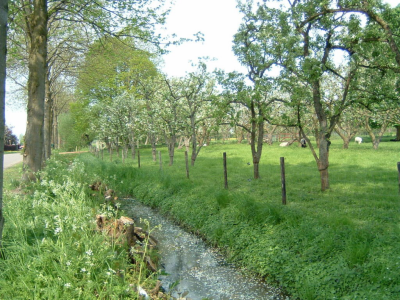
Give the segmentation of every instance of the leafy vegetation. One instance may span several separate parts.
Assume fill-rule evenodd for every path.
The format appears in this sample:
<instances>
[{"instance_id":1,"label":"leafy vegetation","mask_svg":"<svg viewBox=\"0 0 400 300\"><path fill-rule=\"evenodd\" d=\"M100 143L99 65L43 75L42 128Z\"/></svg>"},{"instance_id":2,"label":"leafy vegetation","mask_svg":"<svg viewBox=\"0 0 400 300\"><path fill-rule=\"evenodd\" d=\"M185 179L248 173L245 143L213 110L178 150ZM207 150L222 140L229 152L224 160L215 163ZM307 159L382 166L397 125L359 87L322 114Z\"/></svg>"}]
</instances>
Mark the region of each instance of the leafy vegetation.
<instances>
[{"instance_id":1,"label":"leafy vegetation","mask_svg":"<svg viewBox=\"0 0 400 300\"><path fill-rule=\"evenodd\" d=\"M108 205L101 205L100 197L93 197L88 194L88 183L90 179L83 163L64 155L57 155L57 160L47 161L47 167L40 174L41 182L28 184L20 191L21 168L17 166L5 171L5 191L4 204L5 222L2 253L4 257L0 261L0 271L2 275L0 281L1 299L137 299L136 288L139 284L146 288L155 284L155 277L148 277L148 271L139 264L134 268L128 262L128 255L124 246L109 239L103 234L96 234L95 215L102 214L111 217L119 215L120 211Z\"/></svg>"},{"instance_id":2,"label":"leafy vegetation","mask_svg":"<svg viewBox=\"0 0 400 300\"><path fill-rule=\"evenodd\" d=\"M400 291L400 258L397 169L396 171L398 143L382 142L379 152L372 150L370 144L350 145L346 151L338 140L333 140L330 153L331 167L331 190L324 192L318 190L319 179L310 150L293 146L284 148L274 145L266 149L265 158L260 165L260 180L253 180L248 145L221 144L205 147L195 166L190 168L190 179L186 178L185 162L183 150L177 150L174 166L160 168L159 163L152 160L151 149L141 149L141 168L137 169L137 162L131 160L124 164L114 157L113 162L99 161L95 163L90 153L79 157L91 172L105 179L124 195L134 197L172 217L182 225L203 236L212 244L220 247L231 260L261 275L268 281L281 286L294 298L305 299L397 299ZM281 205L281 192L279 159L285 156L288 206ZM222 152L227 152L228 166L229 190L224 190L222 162ZM167 157L167 148L160 148L163 159Z\"/></svg>"}]
</instances>

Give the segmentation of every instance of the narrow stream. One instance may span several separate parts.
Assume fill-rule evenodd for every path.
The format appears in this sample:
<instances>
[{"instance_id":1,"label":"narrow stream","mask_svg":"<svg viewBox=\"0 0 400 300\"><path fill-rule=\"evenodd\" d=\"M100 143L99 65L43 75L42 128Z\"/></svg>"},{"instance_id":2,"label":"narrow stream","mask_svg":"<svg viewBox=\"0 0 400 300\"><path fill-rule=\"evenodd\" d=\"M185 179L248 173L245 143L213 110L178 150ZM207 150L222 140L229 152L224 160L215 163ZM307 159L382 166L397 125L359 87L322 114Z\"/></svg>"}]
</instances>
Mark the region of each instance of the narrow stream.
<instances>
[{"instance_id":1,"label":"narrow stream","mask_svg":"<svg viewBox=\"0 0 400 300\"><path fill-rule=\"evenodd\" d=\"M189 291L187 297L193 300L211 299L216 300L272 300L287 300L288 298L280 294L278 289L269 286L265 283L256 278L252 278L247 275L243 275L240 271L232 265L227 263L221 254L215 249L208 247L203 240L192 234L188 233L150 208L143 205L139 202L135 200L126 200L123 208L129 216L134 218L135 222L139 223L139 219L146 219L150 224L151 228L161 224L161 229L155 230L152 234L159 242L158 246L161 259L161 265L163 269L168 275L160 275L165 291L172 293L172 296L177 297L182 293ZM169 287L176 282L179 282L170 292Z\"/></svg>"}]
</instances>

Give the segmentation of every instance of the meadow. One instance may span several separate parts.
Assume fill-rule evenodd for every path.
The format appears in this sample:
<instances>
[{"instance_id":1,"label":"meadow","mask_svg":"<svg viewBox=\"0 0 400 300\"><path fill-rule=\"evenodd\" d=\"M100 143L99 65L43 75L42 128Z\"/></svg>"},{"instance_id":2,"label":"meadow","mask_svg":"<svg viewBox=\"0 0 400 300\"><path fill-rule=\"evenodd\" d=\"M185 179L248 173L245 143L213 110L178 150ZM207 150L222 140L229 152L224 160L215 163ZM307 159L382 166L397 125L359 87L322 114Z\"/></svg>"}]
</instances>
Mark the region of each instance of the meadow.
<instances>
[{"instance_id":1,"label":"meadow","mask_svg":"<svg viewBox=\"0 0 400 300\"><path fill-rule=\"evenodd\" d=\"M56 154L42 175L44 181L28 188L27 199L7 193L5 199L6 223L4 242L7 260L0 262L0 271L7 276L0 279L0 288L18 299L16 290L37 291L38 299L61 299L65 292L73 298L88 299L101 290L103 299L135 298L129 286L133 282L119 276L110 276L112 270L127 269L123 264L124 259L118 260L112 245L111 250L90 233L93 228L92 217L100 210L98 200L90 199L87 185L99 179L116 191L120 197L133 197L153 207L222 250L230 260L248 272L257 273L270 283L281 286L293 299L398 299L400 294L399 188L397 166L400 143L382 141L378 150L373 150L371 143L351 144L348 150L341 149L341 141L333 141L330 152L330 190L320 192L319 174L310 151L293 145L286 148L265 145L260 166L260 179L254 181L249 144L215 143L202 149L194 167L190 167L190 177L186 177L184 149L176 149L174 166L168 166L167 148L160 147L163 164L161 170L159 161L153 162L150 148L140 148L141 168L135 160L129 159L124 163L114 154L111 162L105 154L103 161L90 153L81 154L69 162ZM285 157L287 205L282 205L281 196L280 157ZM227 153L228 189L224 188L222 152ZM18 179L10 178L7 189L13 189L19 185ZM77 227L88 222L89 234ZM93 287L85 289L82 284L88 279ZM72 240L60 240L72 234ZM69 224L70 228L61 228L61 224Z\"/></svg>"},{"instance_id":2,"label":"meadow","mask_svg":"<svg viewBox=\"0 0 400 300\"><path fill-rule=\"evenodd\" d=\"M279 285L295 299L398 299L400 294L399 190L397 165L400 143L383 141L378 150L373 150L371 143L351 144L349 149L345 150L337 139L330 148L330 190L321 193L319 173L310 151L294 145L284 148L277 145L265 146L260 166L261 179L254 180L249 146L244 144L213 144L202 149L194 167L190 167L190 177L186 178L184 150L177 150L174 166L162 165L152 161L150 149L140 149L141 169L134 160L123 164L119 158L111 162L103 161L96 174L107 174L110 184L123 195L134 197L159 210L190 230L204 237L209 243L222 249L230 260L261 276L270 282ZM287 205L281 205L280 157L285 157ZM229 188L224 190L223 167L223 152L227 153L228 182ZM168 162L167 150L160 147L163 162Z\"/></svg>"}]
</instances>

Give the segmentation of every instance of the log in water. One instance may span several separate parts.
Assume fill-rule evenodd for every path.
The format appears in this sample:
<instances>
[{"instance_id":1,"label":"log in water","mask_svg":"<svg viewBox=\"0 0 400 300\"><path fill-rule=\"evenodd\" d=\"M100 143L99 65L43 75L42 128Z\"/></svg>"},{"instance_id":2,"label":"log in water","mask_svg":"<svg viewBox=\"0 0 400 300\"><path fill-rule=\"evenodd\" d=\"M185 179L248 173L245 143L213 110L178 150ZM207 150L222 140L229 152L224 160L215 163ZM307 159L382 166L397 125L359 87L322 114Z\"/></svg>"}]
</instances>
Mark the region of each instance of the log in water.
<instances>
[{"instance_id":1,"label":"log in water","mask_svg":"<svg viewBox=\"0 0 400 300\"><path fill-rule=\"evenodd\" d=\"M151 234L158 239L159 243L158 247L161 258L161 266L167 275L159 276L165 290L176 297L187 291L189 292L187 297L194 300L210 299L219 300L247 300L252 299L263 300L274 299L278 300L289 299L283 296L277 288L271 287L261 280L245 275L231 264L228 264L221 254L215 249L209 247L198 237L185 231L150 208L145 206L134 200L127 200L124 205L124 210L138 223L140 219L147 219L152 227L161 225L161 229L156 230ZM172 290L168 290L174 283L178 283Z\"/></svg>"}]
</instances>

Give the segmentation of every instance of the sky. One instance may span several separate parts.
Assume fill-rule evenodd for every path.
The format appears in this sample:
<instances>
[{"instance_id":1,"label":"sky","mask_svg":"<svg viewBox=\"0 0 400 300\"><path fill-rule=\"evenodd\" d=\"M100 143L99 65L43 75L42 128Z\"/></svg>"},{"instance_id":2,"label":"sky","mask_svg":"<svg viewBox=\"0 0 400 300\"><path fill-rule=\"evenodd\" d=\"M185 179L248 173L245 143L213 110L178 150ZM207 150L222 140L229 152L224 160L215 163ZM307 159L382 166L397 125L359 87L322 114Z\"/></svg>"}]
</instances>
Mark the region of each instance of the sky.
<instances>
[{"instance_id":1,"label":"sky","mask_svg":"<svg viewBox=\"0 0 400 300\"><path fill-rule=\"evenodd\" d=\"M245 72L245 68L239 64L232 51L232 46L233 36L237 31L242 20L242 17L237 8L235 0L175 0L175 4L167 20L166 28L170 34L174 33L178 35L176 36L190 38L194 34L200 31L204 34L205 42L189 42L179 46L171 47L169 54L164 57L164 64L163 71L170 76L183 76L192 70L191 63L196 63L200 57L208 57L215 60L207 63L209 71L219 68L229 72L234 70ZM7 103L12 99L13 95L9 93L6 98L6 125L13 127L13 133L18 137L25 134L26 126L26 112L20 108L15 108L11 105ZM385 1L393 6L400 4L400 0L387 0Z\"/></svg>"}]
</instances>

